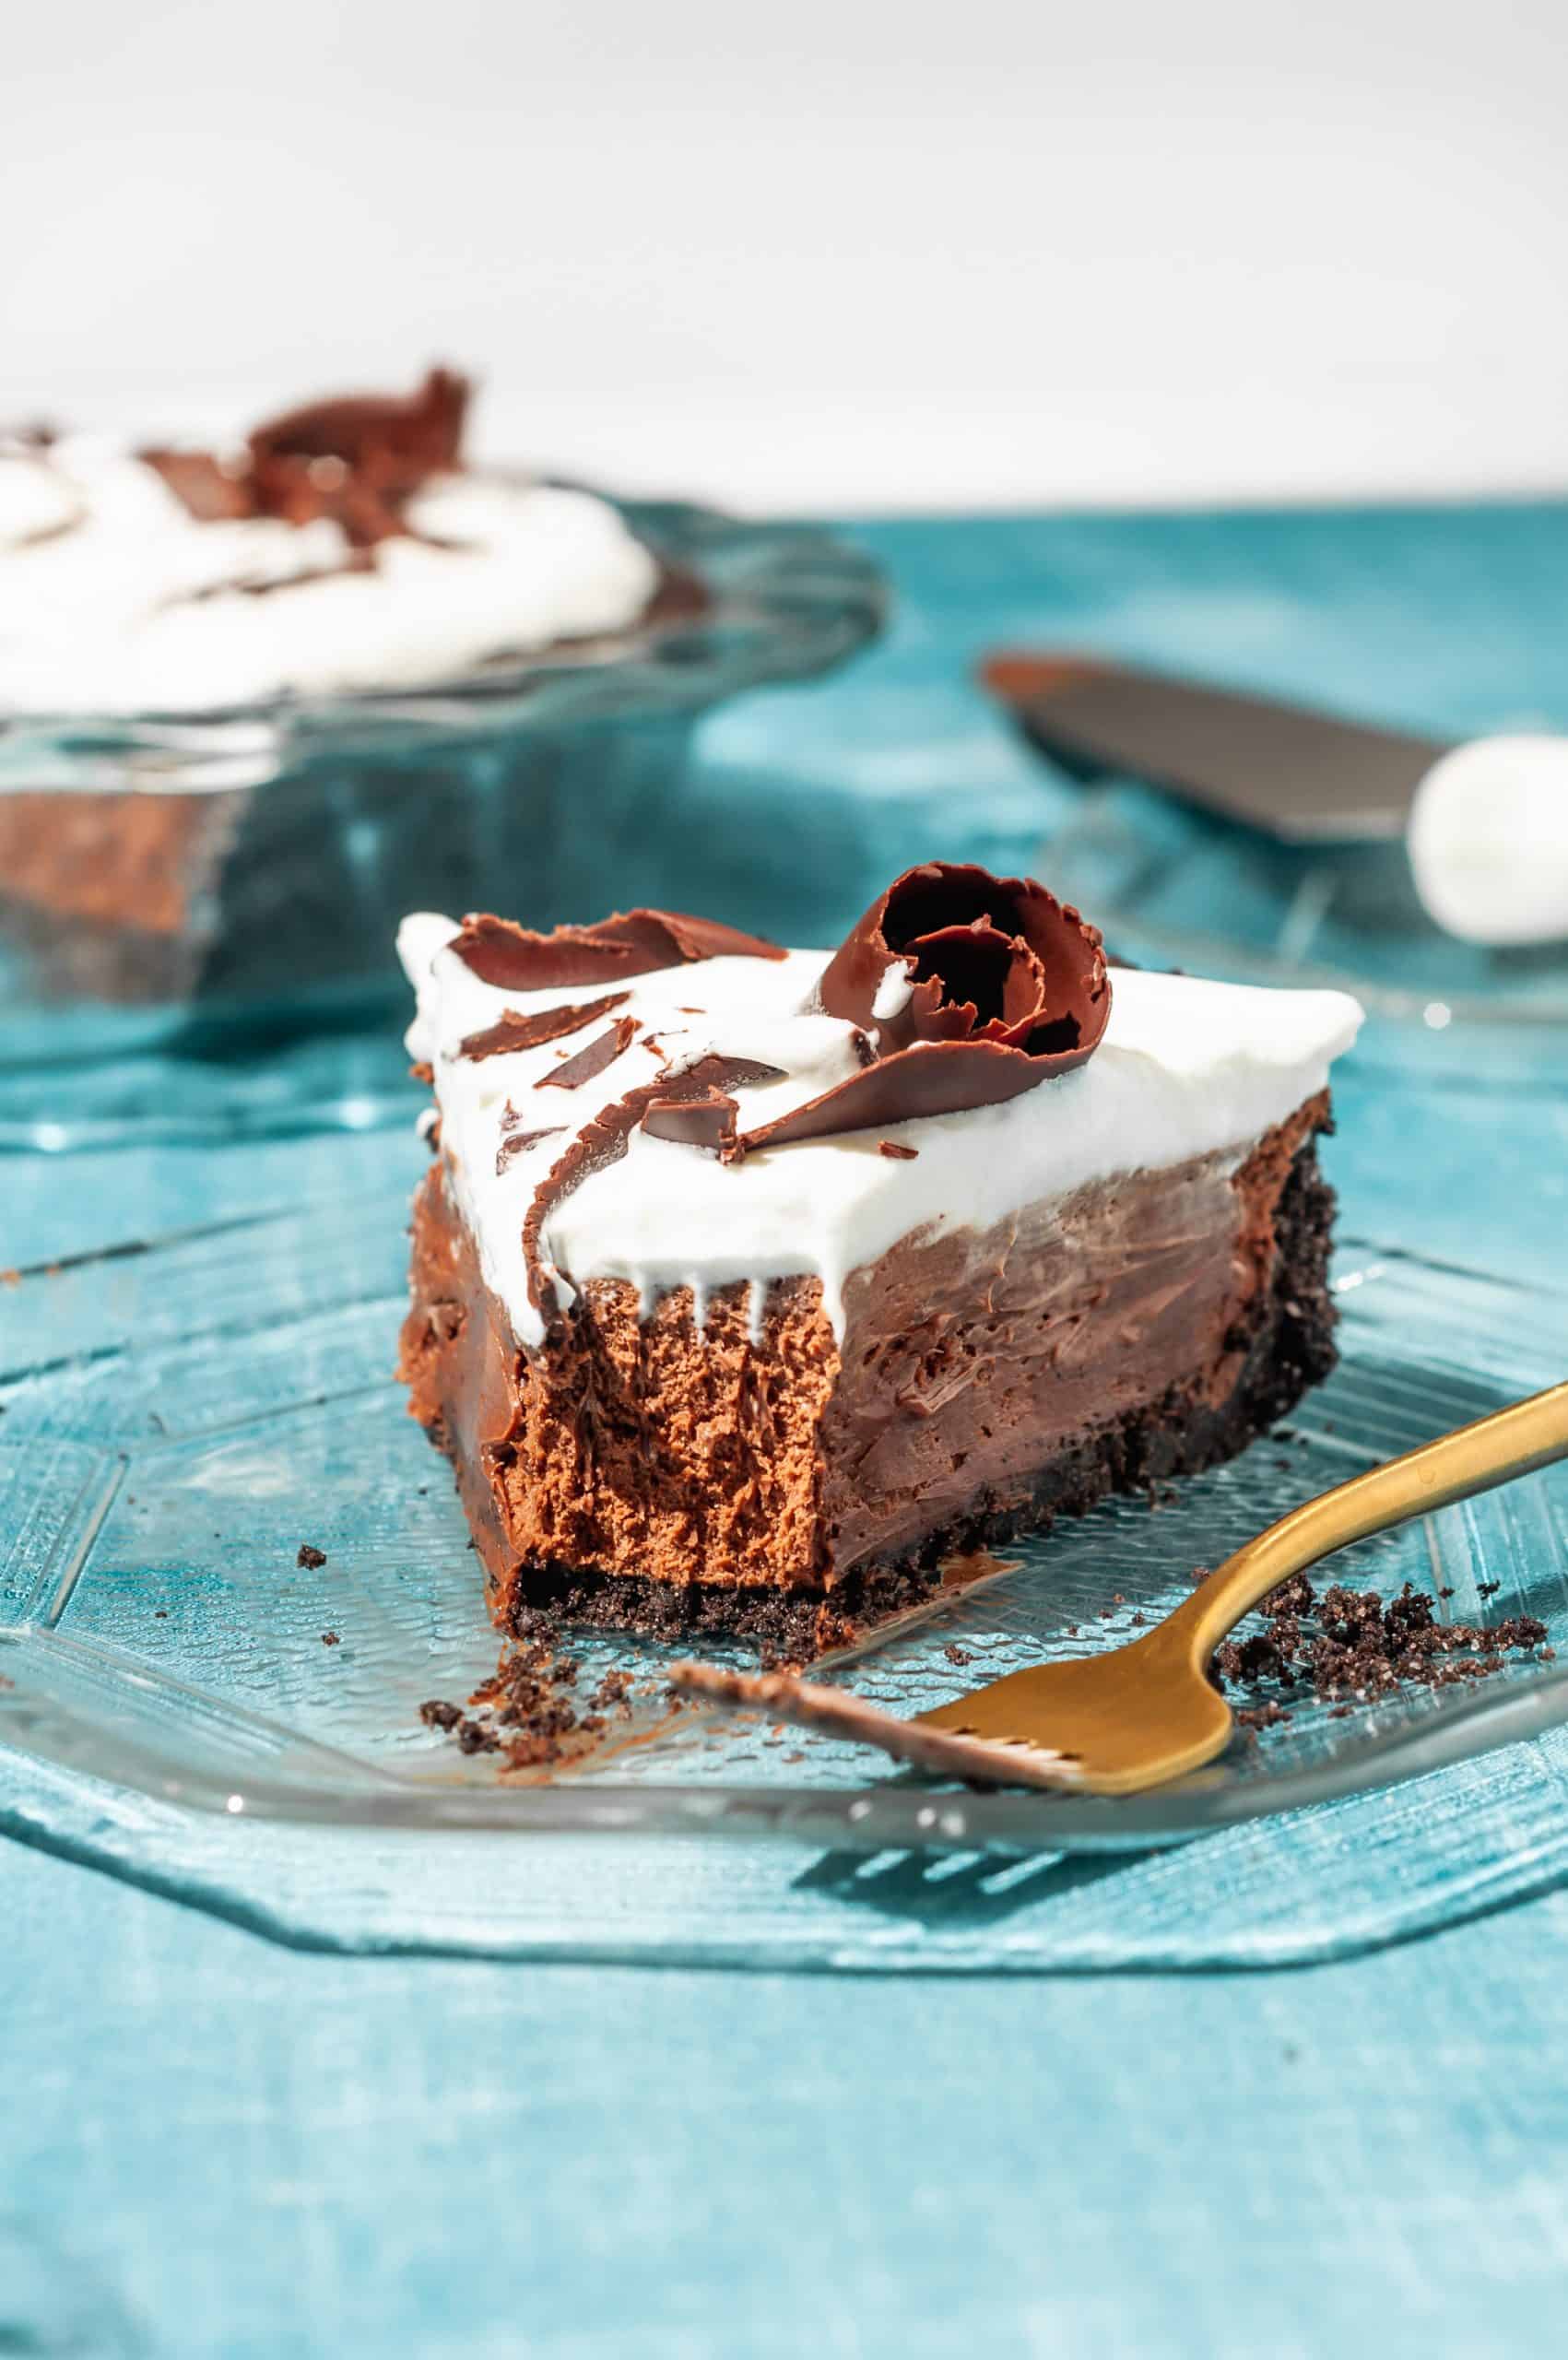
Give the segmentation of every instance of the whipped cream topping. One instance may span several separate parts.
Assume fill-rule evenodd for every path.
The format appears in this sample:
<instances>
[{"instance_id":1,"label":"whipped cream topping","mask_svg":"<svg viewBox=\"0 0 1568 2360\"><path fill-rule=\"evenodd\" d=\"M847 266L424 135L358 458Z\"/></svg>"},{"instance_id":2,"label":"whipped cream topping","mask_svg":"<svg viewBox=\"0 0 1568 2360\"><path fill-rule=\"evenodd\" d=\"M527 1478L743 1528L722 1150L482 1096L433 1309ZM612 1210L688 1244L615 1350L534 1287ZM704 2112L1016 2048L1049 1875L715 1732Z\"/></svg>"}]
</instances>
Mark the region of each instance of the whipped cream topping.
<instances>
[{"instance_id":1,"label":"whipped cream topping","mask_svg":"<svg viewBox=\"0 0 1568 2360\"><path fill-rule=\"evenodd\" d=\"M0 712L38 716L208 712L295 697L435 685L495 657L531 655L557 641L624 630L646 608L657 585L658 564L608 503L587 493L476 472L434 476L407 500L407 532L357 556L339 525L325 515L299 525L270 516L198 521L150 464L101 438L80 436L44 443L0 439Z\"/></svg>"},{"instance_id":2,"label":"whipped cream topping","mask_svg":"<svg viewBox=\"0 0 1568 2360\"><path fill-rule=\"evenodd\" d=\"M1325 1087L1331 1061L1353 1043L1362 1014L1357 1001L1337 991L1276 991L1118 969L1106 1032L1090 1062L1004 1103L749 1153L738 1162L633 1129L623 1159L594 1173L549 1210L538 1246L562 1304L590 1278L619 1278L638 1288L645 1315L666 1290L691 1286L700 1319L713 1290L748 1280L757 1330L772 1280L815 1273L841 1341L847 1278L914 1233L989 1228L1025 1206L1065 1197L1087 1184L1232 1150L1238 1164L1256 1138ZM569 1039L477 1059L461 1049L510 1009L526 1014L584 1001L583 986L520 992L486 985L451 949L454 922L425 913L404 921L398 950L419 1001L407 1049L431 1067L451 1184L489 1288L505 1306L521 1343L537 1348L546 1329L530 1295L522 1230L536 1189L578 1131L665 1067L682 1069L713 1054L779 1068L779 1080L730 1084L742 1132L761 1126L857 1070L855 1026L810 1009L814 988L831 953L794 950L782 961L722 957L658 971L630 981L611 1020L634 1017L622 1051L575 1091L549 1086L550 1072L607 1028L597 1020ZM549 1135L511 1152L505 1140L548 1129ZM883 1135L914 1158L882 1154Z\"/></svg>"}]
</instances>

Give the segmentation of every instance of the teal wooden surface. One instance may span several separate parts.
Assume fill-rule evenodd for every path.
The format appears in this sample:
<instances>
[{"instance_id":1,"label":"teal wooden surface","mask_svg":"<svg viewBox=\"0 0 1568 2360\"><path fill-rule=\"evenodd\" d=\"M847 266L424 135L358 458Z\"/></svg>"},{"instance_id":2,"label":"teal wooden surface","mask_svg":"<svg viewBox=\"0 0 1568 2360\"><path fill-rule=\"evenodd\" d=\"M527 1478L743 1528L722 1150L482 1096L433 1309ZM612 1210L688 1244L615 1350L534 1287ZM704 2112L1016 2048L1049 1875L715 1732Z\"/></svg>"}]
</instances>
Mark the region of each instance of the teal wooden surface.
<instances>
[{"instance_id":1,"label":"teal wooden surface","mask_svg":"<svg viewBox=\"0 0 1568 2360\"><path fill-rule=\"evenodd\" d=\"M324 1957L297 1952L16 1841L0 1862L0 2352L647 2355L670 2360L824 2354L1179 2354L1556 2352L1568 2278L1568 1895L1561 1891L1368 1957L1286 1974L831 1976ZM1054 791L966 683L969 659L995 638L1058 632L1084 617L1119 647L1456 728L1567 715L1568 522L1554 507L1341 517L995 521L867 528L903 596L897 628L875 656L817 691L755 698L705 724L693 792L726 832L711 894L744 922L830 935L902 861L941 848L1023 860L1054 821ZM1562 1273L1568 1104L1553 1084L1482 1094L1451 1081L1402 1082L1365 1061L1346 1072L1333 1164L1350 1224L1523 1280ZM386 1135L14 1161L0 1168L0 1262L26 1262L417 1168L410 1141Z\"/></svg>"},{"instance_id":2,"label":"teal wooden surface","mask_svg":"<svg viewBox=\"0 0 1568 2360\"><path fill-rule=\"evenodd\" d=\"M1 2242L43 2250L53 2288L24 2313L0 2283L0 2351L265 2360L411 2353L425 2360L800 2360L800 2355L1191 2360L1556 2353L1568 2250L1568 2075L1562 2061L1568 1900L1561 1897L1352 1964L1278 1976L1073 1977L976 1983L304 1958L16 1847L4 1854L6 2105L0 2111Z\"/></svg>"}]
</instances>

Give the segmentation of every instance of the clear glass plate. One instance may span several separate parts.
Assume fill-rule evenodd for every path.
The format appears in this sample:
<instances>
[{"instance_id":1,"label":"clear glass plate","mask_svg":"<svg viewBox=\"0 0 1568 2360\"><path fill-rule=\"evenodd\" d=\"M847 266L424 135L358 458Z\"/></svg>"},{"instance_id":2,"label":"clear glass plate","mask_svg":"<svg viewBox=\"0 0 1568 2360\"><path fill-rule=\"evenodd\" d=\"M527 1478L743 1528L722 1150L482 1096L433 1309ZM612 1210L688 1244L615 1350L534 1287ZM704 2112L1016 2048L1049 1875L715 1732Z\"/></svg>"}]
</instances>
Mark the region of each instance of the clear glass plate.
<instances>
[{"instance_id":1,"label":"clear glass plate","mask_svg":"<svg viewBox=\"0 0 1568 2360\"><path fill-rule=\"evenodd\" d=\"M1315 1704L1179 1785L1123 1802L938 1788L863 1751L695 1709L671 1717L660 1695L661 1649L584 1634L580 1692L610 1668L629 1672L640 1695L632 1716L579 1764L527 1784L424 1727L418 1707L430 1696L463 1701L496 1664L497 1646L447 1469L409 1419L389 1374L402 1303L403 1197L250 1219L22 1275L0 1296L0 1739L29 1753L195 1811L379 1829L783 1835L822 1847L1091 1851L1146 1846L1406 1777L1568 1718L1568 1468L1550 1470L1345 1552L1335 1577L1389 1592L1409 1578L1458 1621L1539 1614L1562 1661L1521 1660L1472 1689L1407 1693L1338 1719ZM1338 1256L1343 1361L1278 1436L1182 1488L1167 1505L1121 1500L1008 1551L1005 1566L823 1668L895 1710L915 1711L1026 1661L1110 1645L1186 1593L1191 1575L1295 1503L1368 1464L1562 1375L1568 1300L1351 1241ZM296 1562L305 1541L326 1553L319 1569Z\"/></svg>"}]
</instances>

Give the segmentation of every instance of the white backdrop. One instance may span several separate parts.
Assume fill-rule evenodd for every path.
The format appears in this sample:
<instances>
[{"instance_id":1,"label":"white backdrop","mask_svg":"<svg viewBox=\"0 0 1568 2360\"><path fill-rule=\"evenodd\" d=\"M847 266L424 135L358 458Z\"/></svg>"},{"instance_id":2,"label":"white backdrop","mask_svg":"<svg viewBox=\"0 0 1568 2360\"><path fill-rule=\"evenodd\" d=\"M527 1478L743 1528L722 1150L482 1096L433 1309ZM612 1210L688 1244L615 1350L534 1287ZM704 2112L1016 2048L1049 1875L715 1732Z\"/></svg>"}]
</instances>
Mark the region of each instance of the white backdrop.
<instances>
[{"instance_id":1,"label":"white backdrop","mask_svg":"<svg viewBox=\"0 0 1568 2360\"><path fill-rule=\"evenodd\" d=\"M1568 56L1563 0L1105 0L1029 6L841 0L277 0L239 9L224 0L43 0L6 11L0 96L0 395L7 406L170 425L242 422L254 408L350 382L403 382L430 356L477 367L487 383L480 436L489 447L636 488L696 491L754 506L932 506L1568 484Z\"/></svg>"}]
</instances>

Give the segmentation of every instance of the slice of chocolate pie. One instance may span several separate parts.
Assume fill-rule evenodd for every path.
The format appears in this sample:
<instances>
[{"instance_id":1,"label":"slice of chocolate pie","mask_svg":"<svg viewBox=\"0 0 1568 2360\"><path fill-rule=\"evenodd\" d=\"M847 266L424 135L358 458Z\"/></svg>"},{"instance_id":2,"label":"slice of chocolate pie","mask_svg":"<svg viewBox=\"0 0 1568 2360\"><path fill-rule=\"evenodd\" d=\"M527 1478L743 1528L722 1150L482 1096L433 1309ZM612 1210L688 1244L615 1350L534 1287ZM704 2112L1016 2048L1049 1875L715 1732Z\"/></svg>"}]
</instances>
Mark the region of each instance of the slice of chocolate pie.
<instances>
[{"instance_id":1,"label":"slice of chocolate pie","mask_svg":"<svg viewBox=\"0 0 1568 2360\"><path fill-rule=\"evenodd\" d=\"M932 863L901 877L834 953L784 950L707 921L644 910L540 936L492 917L407 919L399 946L419 1002L409 1047L433 1076L435 1161L416 1198L412 1292L401 1357L413 1410L453 1460L500 1623L536 1603L661 1634L728 1630L805 1654L918 1594L944 1558L1234 1454L1331 1366L1333 1315L1325 1282L1333 1197L1317 1171L1315 1135L1329 1127L1328 1066L1354 1039L1361 1010L1340 993L1265 991L1107 967L1098 933L1034 882Z\"/></svg>"}]
</instances>

